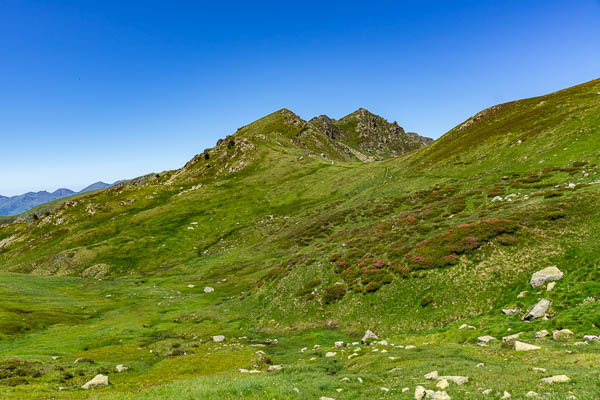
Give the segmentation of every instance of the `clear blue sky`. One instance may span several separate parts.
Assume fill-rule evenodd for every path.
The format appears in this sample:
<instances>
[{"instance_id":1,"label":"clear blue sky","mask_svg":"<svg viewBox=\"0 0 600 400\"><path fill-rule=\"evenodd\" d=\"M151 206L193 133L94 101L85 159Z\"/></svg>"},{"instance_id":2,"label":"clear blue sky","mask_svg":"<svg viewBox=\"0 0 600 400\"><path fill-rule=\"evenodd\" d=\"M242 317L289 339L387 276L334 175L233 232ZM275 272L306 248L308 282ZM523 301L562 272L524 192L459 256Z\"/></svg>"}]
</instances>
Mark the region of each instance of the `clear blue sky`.
<instances>
[{"instance_id":1,"label":"clear blue sky","mask_svg":"<svg viewBox=\"0 0 600 400\"><path fill-rule=\"evenodd\" d=\"M76 190L97 180L110 181L178 167L237 128L284 106L306 119L323 113L338 119L362 106L408 129L435 138L483 108L500 102L542 94L600 77L600 0L555 1L551 0L336 2L232 2L100 0L80 1L0 0L0 194L13 195L27 191L68 187Z\"/></svg>"}]
</instances>

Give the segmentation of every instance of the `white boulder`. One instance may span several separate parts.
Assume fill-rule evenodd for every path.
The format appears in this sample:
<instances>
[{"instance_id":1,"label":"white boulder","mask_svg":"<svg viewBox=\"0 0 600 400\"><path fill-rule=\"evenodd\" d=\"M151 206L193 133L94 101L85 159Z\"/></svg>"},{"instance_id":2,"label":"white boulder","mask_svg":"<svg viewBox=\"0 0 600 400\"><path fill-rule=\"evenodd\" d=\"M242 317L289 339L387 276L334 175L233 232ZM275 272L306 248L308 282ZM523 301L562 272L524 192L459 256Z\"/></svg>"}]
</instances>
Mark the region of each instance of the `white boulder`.
<instances>
[{"instance_id":1,"label":"white boulder","mask_svg":"<svg viewBox=\"0 0 600 400\"><path fill-rule=\"evenodd\" d=\"M529 312L528 314L523 317L523 320L530 320L539 318L545 315L551 304L552 304L550 300L546 299L541 299Z\"/></svg>"},{"instance_id":2,"label":"white boulder","mask_svg":"<svg viewBox=\"0 0 600 400\"><path fill-rule=\"evenodd\" d=\"M569 377L565 375L558 375L546 378L542 378L541 381L548 384L559 383L566 383L570 381Z\"/></svg>"},{"instance_id":3,"label":"white boulder","mask_svg":"<svg viewBox=\"0 0 600 400\"><path fill-rule=\"evenodd\" d=\"M85 390L92 388L104 386L108 386L109 385L109 381L108 376L107 376L100 374L98 375L97 375L92 379L83 385L81 388Z\"/></svg>"},{"instance_id":4,"label":"white boulder","mask_svg":"<svg viewBox=\"0 0 600 400\"><path fill-rule=\"evenodd\" d=\"M541 347L537 346L524 342L518 341L514 341L515 351L519 351L523 352L528 351L533 351L541 349Z\"/></svg>"},{"instance_id":5,"label":"white boulder","mask_svg":"<svg viewBox=\"0 0 600 400\"><path fill-rule=\"evenodd\" d=\"M562 279L564 275L562 271L560 271L556 266L551 266L534 273L531 278L530 282L531 286L535 288L544 284L547 282L554 281Z\"/></svg>"}]
</instances>

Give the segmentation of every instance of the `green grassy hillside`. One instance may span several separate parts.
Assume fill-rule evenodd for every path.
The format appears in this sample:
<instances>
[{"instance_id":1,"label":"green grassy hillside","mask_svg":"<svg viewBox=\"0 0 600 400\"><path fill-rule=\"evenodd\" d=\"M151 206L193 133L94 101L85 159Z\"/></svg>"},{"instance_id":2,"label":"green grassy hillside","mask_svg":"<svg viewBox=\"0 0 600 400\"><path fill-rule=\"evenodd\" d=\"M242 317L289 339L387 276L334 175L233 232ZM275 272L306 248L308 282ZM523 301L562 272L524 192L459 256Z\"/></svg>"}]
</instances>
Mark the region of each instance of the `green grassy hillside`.
<instances>
[{"instance_id":1,"label":"green grassy hillside","mask_svg":"<svg viewBox=\"0 0 600 400\"><path fill-rule=\"evenodd\" d=\"M594 398L600 389L593 367L600 359L600 343L582 344L584 335L600 335L600 210L600 79L545 96L508 103L480 112L430 145L395 158L410 148L376 150L392 125L360 110L338 121L321 118L307 122L284 109L244 127L196 157L180 170L149 175L109 189L62 203L40 219L0 226L0 398L255 398L298 399L413 398L416 385L440 391L422 375L437 369L442 375L467 375L470 382L445 389L452 399L500 398L506 390L519 399L532 390L547 399ZM555 265L565 274L552 290L528 285L532 273ZM334 348L334 341L357 342L368 328L389 344ZM553 301L545 317L524 323L521 317L543 297ZM501 337L522 332L520 339L540 346L538 351L519 353ZM108 375L112 385L87 392L78 388L97 374ZM568 374L570 383L548 385L540 378ZM571 329L573 338L552 341L552 330ZM483 347L476 344L482 334L501 339ZM376 128L356 130L365 113ZM550 337L535 339L535 331L550 330ZM213 335L225 335L224 343L212 342ZM266 373L271 362L284 368ZM415 140L403 134L397 144ZM362 156L386 160L365 163ZM117 363L130 368L116 374ZM94 362L73 363L80 356ZM518 310L505 316L502 309Z\"/></svg>"}]
</instances>

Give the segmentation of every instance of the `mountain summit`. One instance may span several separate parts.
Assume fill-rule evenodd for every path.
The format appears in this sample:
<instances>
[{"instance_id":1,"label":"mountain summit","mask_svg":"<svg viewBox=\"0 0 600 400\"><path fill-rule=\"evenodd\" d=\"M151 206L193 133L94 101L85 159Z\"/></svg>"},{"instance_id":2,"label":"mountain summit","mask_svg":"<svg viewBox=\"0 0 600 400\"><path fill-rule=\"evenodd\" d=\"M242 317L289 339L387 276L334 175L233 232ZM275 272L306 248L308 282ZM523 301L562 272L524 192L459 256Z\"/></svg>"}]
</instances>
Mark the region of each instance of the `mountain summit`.
<instances>
[{"instance_id":1,"label":"mountain summit","mask_svg":"<svg viewBox=\"0 0 600 400\"><path fill-rule=\"evenodd\" d=\"M361 108L337 121L325 115L313 118L310 122L319 128L328 137L347 146L357 158L366 161L381 160L399 156L430 144L433 140L414 133L407 133L395 121L391 123L381 117L370 112L363 108Z\"/></svg>"}]
</instances>

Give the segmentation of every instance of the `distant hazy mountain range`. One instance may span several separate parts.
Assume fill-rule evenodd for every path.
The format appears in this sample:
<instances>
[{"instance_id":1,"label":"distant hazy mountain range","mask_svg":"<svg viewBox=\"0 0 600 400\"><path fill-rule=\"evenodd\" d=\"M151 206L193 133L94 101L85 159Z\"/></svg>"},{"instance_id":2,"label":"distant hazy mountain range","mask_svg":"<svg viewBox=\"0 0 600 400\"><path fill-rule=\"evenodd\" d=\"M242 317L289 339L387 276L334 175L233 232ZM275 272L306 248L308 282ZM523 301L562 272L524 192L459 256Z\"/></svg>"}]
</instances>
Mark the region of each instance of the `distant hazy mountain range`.
<instances>
[{"instance_id":1,"label":"distant hazy mountain range","mask_svg":"<svg viewBox=\"0 0 600 400\"><path fill-rule=\"evenodd\" d=\"M110 184L99 182L94 183L77 192L65 188L61 188L51 193L46 191L35 192L31 192L20 195L10 197L0 196L0 216L9 216L18 215L31 209L37 206L48 202L67 197L80 193L103 189L104 189L112 186L122 181L117 181L117 182Z\"/></svg>"}]
</instances>

